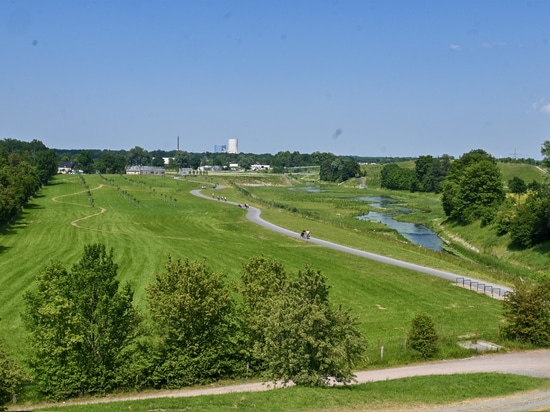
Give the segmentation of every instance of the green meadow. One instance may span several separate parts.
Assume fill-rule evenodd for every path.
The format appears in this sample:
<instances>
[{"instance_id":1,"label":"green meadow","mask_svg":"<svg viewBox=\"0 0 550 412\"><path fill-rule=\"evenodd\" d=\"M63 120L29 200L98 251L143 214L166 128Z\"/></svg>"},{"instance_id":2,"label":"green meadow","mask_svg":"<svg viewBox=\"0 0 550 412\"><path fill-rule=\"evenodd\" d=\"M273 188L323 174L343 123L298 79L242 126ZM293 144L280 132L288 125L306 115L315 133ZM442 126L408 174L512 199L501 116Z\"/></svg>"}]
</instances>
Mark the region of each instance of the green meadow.
<instances>
[{"instance_id":1,"label":"green meadow","mask_svg":"<svg viewBox=\"0 0 550 412\"><path fill-rule=\"evenodd\" d=\"M24 309L22 295L32 287L35 276L49 260L58 260L68 267L77 261L85 244L99 242L114 250L121 281L128 281L134 287L136 303L146 311L145 288L163 267L169 257L204 261L211 270L225 273L236 282L243 263L254 256L261 255L280 260L290 272L296 272L309 264L328 277L334 303L351 309L360 320L362 331L370 342L368 367L414 361L413 355L404 350L405 339L411 319L417 311L426 311L434 316L441 335L449 345L443 356L465 356L451 340L476 335L493 341L497 339L502 315L499 301L457 287L443 280L316 246L302 240L274 233L252 223L245 218L245 210L225 202L200 199L190 194L190 190L214 183L227 185L216 192L232 201L255 203L220 177L205 177L196 181L178 180L168 177L133 177L85 175L85 184L76 176L59 176L34 199L15 224L3 233L0 266L1 335L10 351L23 356L26 350L25 330L20 316ZM306 217L257 202L265 218L298 231L309 227L313 235L379 253L467 275L476 275L476 265L455 258L407 244L380 228L380 233L351 227L350 211L340 207L326 206L335 216L340 212L341 224L324 216ZM281 189L293 196L302 192L276 186L244 186L258 190ZM299 210L307 208L307 202L290 199ZM346 195L360 189L342 188ZM310 203L324 204L322 200L309 199ZM381 345L385 348L383 360L379 355ZM269 176L263 184L274 185ZM93 208L89 199L88 190L93 199ZM214 191L206 189L208 196Z\"/></svg>"},{"instance_id":2,"label":"green meadow","mask_svg":"<svg viewBox=\"0 0 550 412\"><path fill-rule=\"evenodd\" d=\"M179 411L188 410L205 412L230 411L267 411L271 412L298 411L381 411L422 409L463 402L472 399L482 399L505 396L522 392L546 389L550 388L550 380L522 376L487 373L482 374L441 375L407 378L343 387L321 388L296 387L264 392L239 393L181 398L165 398L80 405L74 405L69 402L66 406L42 407L34 410L54 411L105 412L127 410L140 412L155 411Z\"/></svg>"},{"instance_id":3,"label":"green meadow","mask_svg":"<svg viewBox=\"0 0 550 412\"><path fill-rule=\"evenodd\" d=\"M415 354L407 350L406 337L413 316L420 310L433 315L441 340L441 349L436 358L468 357L472 353L458 346L457 341L480 338L515 348L517 344L502 341L500 333L503 317L500 301L456 286L448 281L313 245L299 238L298 233L303 229L311 230L313 236L369 251L466 276L491 279L510 285L514 274L505 267L495 269L461 257L459 253L435 252L413 245L383 226L355 219L370 208L357 197L387 195L375 187L365 188L352 182L342 185L320 185L312 174L281 176L266 174L243 175L233 174L189 177L178 179L168 176L118 176L112 175L58 176L32 201L13 225L3 231L0 244L0 336L9 352L23 360L28 351L25 328L20 317L24 310L23 294L34 287L34 278L49 260L61 261L69 269L79 258L85 244L100 242L113 249L121 281L130 283L134 289L136 304L146 313L145 288L163 268L169 256L176 259L203 260L212 271L225 273L231 281L237 282L242 265L252 257L261 255L281 261L291 274L310 265L328 278L333 303L348 308L360 320L360 329L369 341L367 357L358 369L407 364L421 361ZM407 217L437 228L443 218L437 197L417 194L407 195L391 193L393 197L414 205L415 211ZM245 217L246 211L227 202L195 197L189 191L203 187L206 195L225 196L229 202L247 203L260 208L264 219L296 231L296 238L272 232L250 222ZM313 185L318 191L302 190Z\"/></svg>"}]
</instances>

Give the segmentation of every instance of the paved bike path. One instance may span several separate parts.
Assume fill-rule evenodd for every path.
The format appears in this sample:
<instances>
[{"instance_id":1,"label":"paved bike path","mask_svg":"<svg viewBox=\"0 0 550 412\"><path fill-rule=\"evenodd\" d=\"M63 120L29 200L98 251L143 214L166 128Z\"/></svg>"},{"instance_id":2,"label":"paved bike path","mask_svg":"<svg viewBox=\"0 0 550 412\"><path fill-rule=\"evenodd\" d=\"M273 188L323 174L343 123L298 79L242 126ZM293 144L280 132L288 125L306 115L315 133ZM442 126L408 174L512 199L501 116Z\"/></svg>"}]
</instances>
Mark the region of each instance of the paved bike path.
<instances>
[{"instance_id":1,"label":"paved bike path","mask_svg":"<svg viewBox=\"0 0 550 412\"><path fill-rule=\"evenodd\" d=\"M304 241L368 259L395 266L423 273L445 279L454 283L459 278L464 278L464 276L454 273L436 269L404 261L369 252L356 249L318 238L312 237ZM302 240L300 234L269 222L261 218L261 210L255 207L248 206L247 211L246 218L250 221L272 231ZM490 282L468 277L466 282L470 285L483 285L489 291L499 291L488 295L497 298L501 298L507 293L513 291L510 288ZM229 201L220 201L215 198L202 194L200 189L190 191L194 195L206 199L220 202L221 203L238 206L240 204Z\"/></svg>"}]
</instances>

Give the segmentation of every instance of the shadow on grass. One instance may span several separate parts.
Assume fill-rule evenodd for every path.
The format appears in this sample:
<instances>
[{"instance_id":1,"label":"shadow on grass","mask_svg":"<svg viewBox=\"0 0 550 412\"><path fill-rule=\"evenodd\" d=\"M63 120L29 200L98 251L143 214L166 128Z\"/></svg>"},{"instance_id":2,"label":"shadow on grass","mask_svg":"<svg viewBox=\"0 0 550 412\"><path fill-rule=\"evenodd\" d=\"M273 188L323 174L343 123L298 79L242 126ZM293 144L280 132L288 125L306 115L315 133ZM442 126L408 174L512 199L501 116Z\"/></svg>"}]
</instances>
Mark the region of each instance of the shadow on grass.
<instances>
[{"instance_id":1,"label":"shadow on grass","mask_svg":"<svg viewBox=\"0 0 550 412\"><path fill-rule=\"evenodd\" d=\"M26 218L28 214L27 210L32 210L43 209L44 207L40 205L33 204L29 204L15 217L14 217L10 223L3 224L0 228L0 234L4 236L15 235L20 230L25 229L28 225Z\"/></svg>"}]
</instances>

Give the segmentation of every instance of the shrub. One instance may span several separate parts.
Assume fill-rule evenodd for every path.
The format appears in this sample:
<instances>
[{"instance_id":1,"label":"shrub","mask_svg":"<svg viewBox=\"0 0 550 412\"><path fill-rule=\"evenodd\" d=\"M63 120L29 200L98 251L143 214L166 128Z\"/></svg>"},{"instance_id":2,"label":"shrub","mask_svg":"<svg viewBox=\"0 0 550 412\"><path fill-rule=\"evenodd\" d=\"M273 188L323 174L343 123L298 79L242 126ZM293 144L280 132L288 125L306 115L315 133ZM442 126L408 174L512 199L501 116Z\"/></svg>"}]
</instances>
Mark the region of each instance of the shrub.
<instances>
[{"instance_id":1,"label":"shrub","mask_svg":"<svg viewBox=\"0 0 550 412\"><path fill-rule=\"evenodd\" d=\"M416 314L411 323L411 327L408 336L409 347L420 354L424 358L429 358L434 356L437 352L439 339L437 335L433 318L426 313L422 312L417 314Z\"/></svg>"}]
</instances>

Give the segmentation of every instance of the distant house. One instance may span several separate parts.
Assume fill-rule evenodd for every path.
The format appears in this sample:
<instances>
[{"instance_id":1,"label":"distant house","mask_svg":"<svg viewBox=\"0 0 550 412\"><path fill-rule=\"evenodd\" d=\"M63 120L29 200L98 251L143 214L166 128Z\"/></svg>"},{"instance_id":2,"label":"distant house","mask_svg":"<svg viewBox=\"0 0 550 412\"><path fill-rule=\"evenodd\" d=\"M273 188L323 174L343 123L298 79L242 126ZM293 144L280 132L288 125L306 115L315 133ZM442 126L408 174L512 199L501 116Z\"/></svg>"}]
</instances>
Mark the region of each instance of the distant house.
<instances>
[{"instance_id":1,"label":"distant house","mask_svg":"<svg viewBox=\"0 0 550 412\"><path fill-rule=\"evenodd\" d=\"M57 174L71 174L75 173L76 164L77 163L68 161L59 162Z\"/></svg>"},{"instance_id":2,"label":"distant house","mask_svg":"<svg viewBox=\"0 0 550 412\"><path fill-rule=\"evenodd\" d=\"M165 173L165 168L161 167L146 166L142 166L138 165L140 166L130 166L126 168L126 174L131 175L164 175Z\"/></svg>"},{"instance_id":3,"label":"distant house","mask_svg":"<svg viewBox=\"0 0 550 412\"><path fill-rule=\"evenodd\" d=\"M268 170L270 169L270 165L253 164L250 168L253 172L254 171Z\"/></svg>"}]
</instances>

